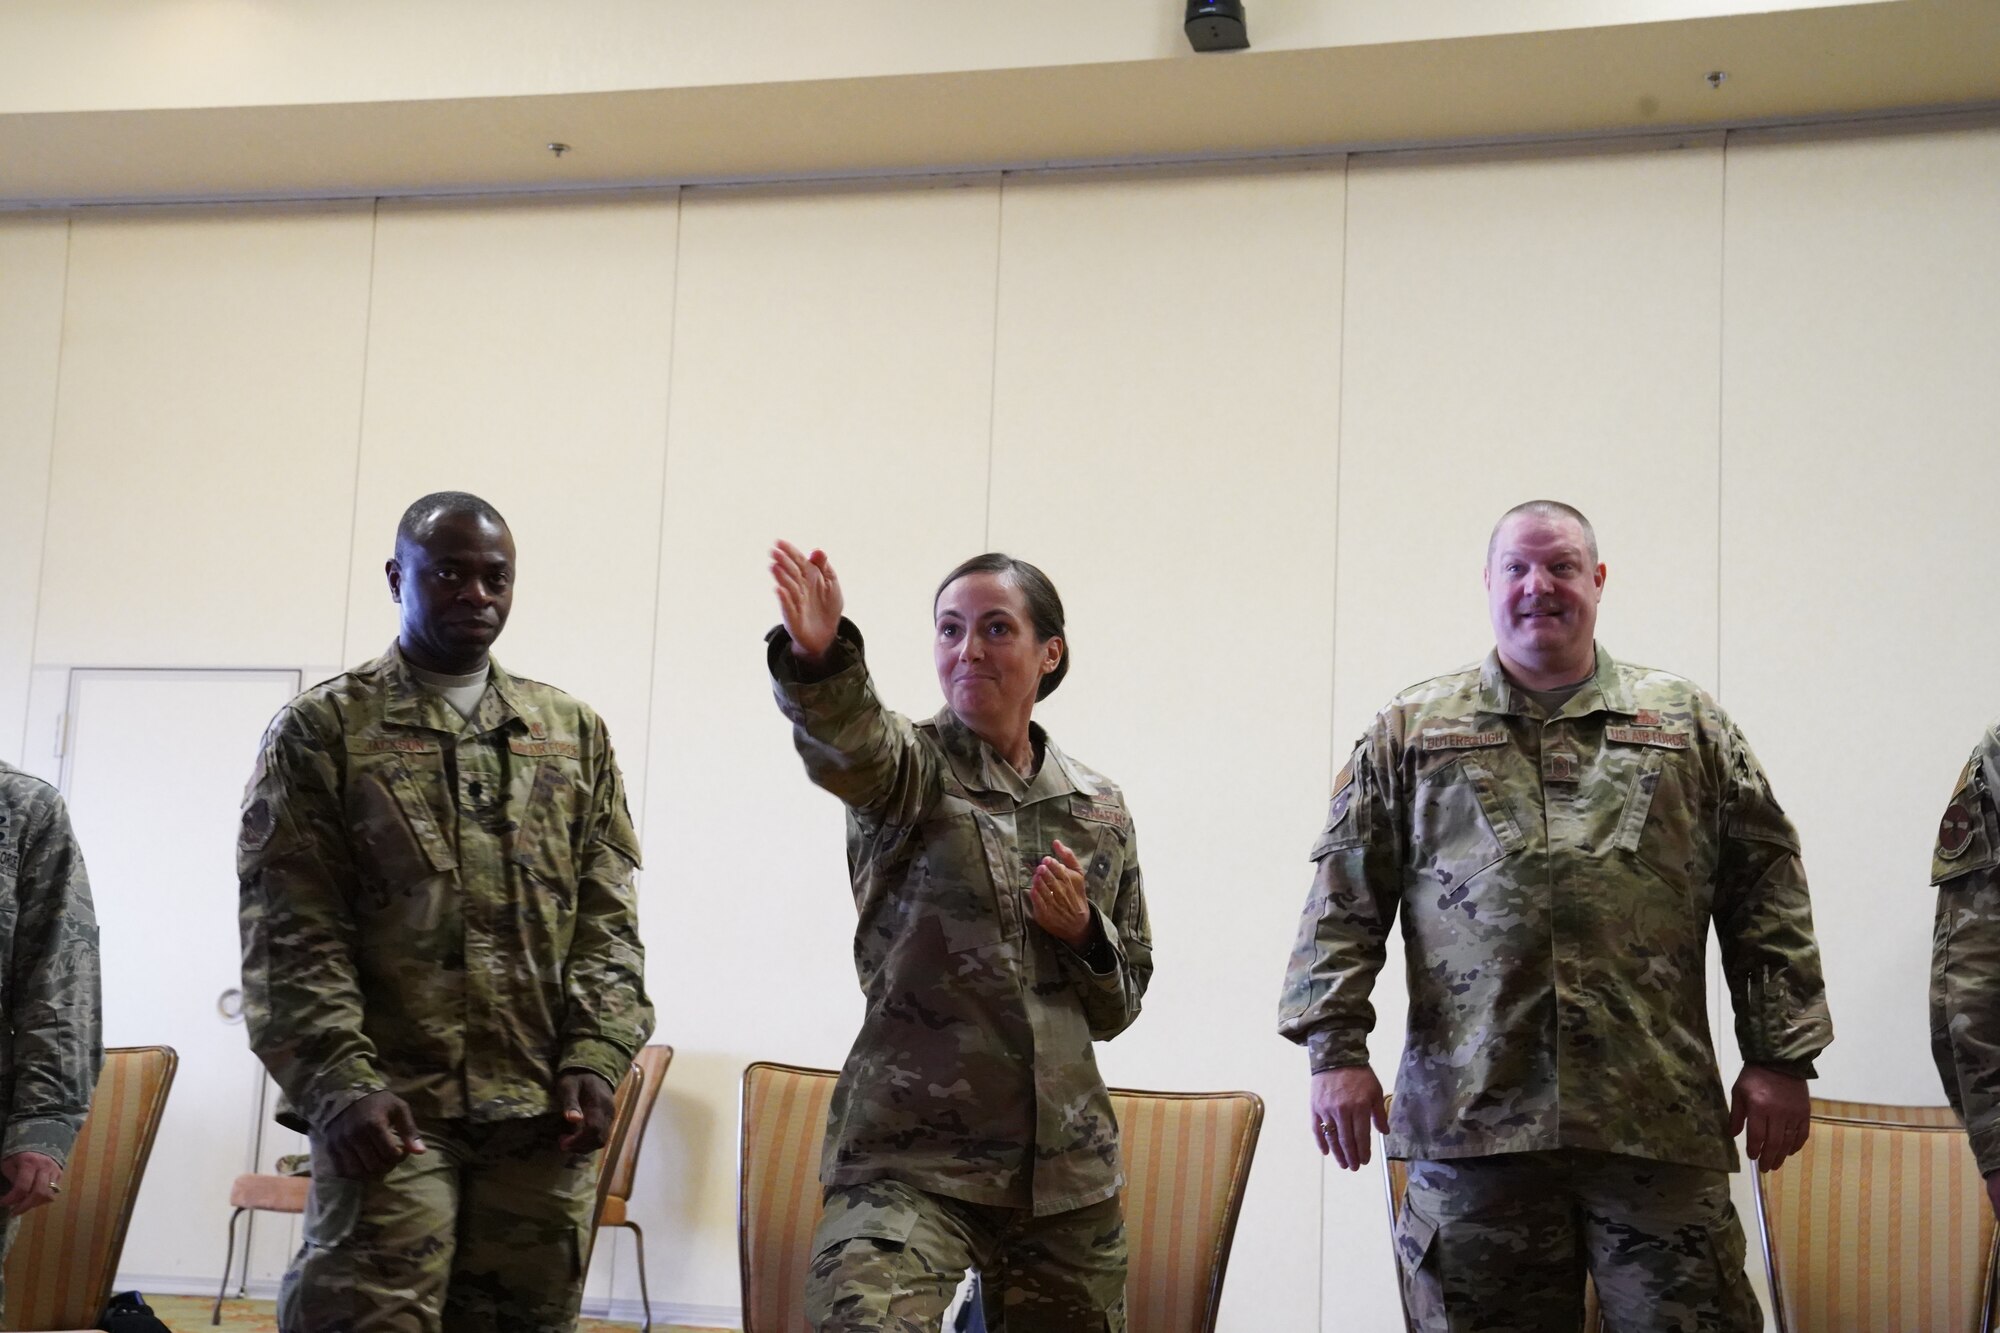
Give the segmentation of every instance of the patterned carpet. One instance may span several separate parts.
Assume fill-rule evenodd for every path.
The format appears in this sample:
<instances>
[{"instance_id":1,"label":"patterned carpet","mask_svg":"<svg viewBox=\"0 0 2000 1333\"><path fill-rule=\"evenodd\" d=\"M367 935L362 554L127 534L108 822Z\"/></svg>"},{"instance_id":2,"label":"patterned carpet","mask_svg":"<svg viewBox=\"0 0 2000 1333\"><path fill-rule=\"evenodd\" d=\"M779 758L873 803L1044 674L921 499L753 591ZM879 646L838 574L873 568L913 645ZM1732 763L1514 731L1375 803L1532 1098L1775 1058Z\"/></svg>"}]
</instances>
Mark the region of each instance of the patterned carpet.
<instances>
[{"instance_id":1,"label":"patterned carpet","mask_svg":"<svg viewBox=\"0 0 2000 1333\"><path fill-rule=\"evenodd\" d=\"M212 1302L210 1298L161 1296L148 1298L148 1302L161 1320L177 1333L200 1333L211 1328L209 1322ZM228 1333L276 1333L274 1308L271 1302L243 1300L223 1302L221 1327ZM637 1324L585 1318L578 1324L579 1333L630 1333ZM654 1333L715 1333L712 1331L655 1323Z\"/></svg>"}]
</instances>

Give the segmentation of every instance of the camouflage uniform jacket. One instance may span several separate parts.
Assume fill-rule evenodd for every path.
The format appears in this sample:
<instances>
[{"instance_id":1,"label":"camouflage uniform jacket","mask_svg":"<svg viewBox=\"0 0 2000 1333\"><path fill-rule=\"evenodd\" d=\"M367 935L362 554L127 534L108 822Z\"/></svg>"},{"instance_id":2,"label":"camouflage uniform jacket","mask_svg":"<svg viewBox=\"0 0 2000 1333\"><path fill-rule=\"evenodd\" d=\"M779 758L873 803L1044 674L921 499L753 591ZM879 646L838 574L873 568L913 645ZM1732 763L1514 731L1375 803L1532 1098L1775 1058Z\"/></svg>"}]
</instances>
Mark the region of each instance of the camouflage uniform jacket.
<instances>
[{"instance_id":1,"label":"camouflage uniform jacket","mask_svg":"<svg viewBox=\"0 0 2000 1333\"><path fill-rule=\"evenodd\" d=\"M385 1088L404 1098L418 1117L495 1121L548 1113L556 1074L570 1068L596 1071L615 1087L651 1028L633 884L640 853L605 725L586 705L553 688L492 668L487 689L470 721L416 683L396 648L298 696L270 724L246 792L238 847L245 1009L251 1043L284 1093L281 1122L318 1131L354 1100Z\"/></svg>"},{"instance_id":2,"label":"camouflage uniform jacket","mask_svg":"<svg viewBox=\"0 0 2000 1333\"><path fill-rule=\"evenodd\" d=\"M1930 992L1932 1049L1947 1098L1964 1122L1982 1174L2000 1170L2000 807L2000 727L1986 732L1961 774L1941 823L1933 857L1931 878L1938 890Z\"/></svg>"},{"instance_id":3,"label":"camouflage uniform jacket","mask_svg":"<svg viewBox=\"0 0 2000 1333\"><path fill-rule=\"evenodd\" d=\"M60 796L49 784L0 762L0 1124L0 1157L26 1151L45 1155L64 1165L87 1111L102 1061L98 933L85 867Z\"/></svg>"},{"instance_id":4,"label":"camouflage uniform jacket","mask_svg":"<svg viewBox=\"0 0 2000 1333\"><path fill-rule=\"evenodd\" d=\"M799 681L786 634L774 630L769 656L775 692L812 780L847 804L848 864L859 920L853 949L866 1013L833 1095L820 1174L827 1185L848 1185L884 1177L971 1203L1026 1208L1044 1216L1111 1198L1122 1184L1115 1121L1091 1042L1116 1036L1136 1018L1152 969L1150 935L1132 823L1121 791L1031 729L1044 760L1026 780L946 709L916 723L881 706L867 672L859 632L844 621L827 678ZM1105 967L1100 971L1032 922L1026 894L1034 868L1056 838L1074 851L1084 868Z\"/></svg>"},{"instance_id":5,"label":"camouflage uniform jacket","mask_svg":"<svg viewBox=\"0 0 2000 1333\"><path fill-rule=\"evenodd\" d=\"M1308 1047L1314 1071L1366 1063L1371 990L1395 915L1401 911L1410 997L1408 1030L1388 1139L1390 1156L1435 1159L1575 1147L1728 1170L1737 1162L1709 1033L1704 983L1707 931L1715 922L1744 1060L1803 1077L1832 1036L1796 836L1743 737L1710 697L1679 676L1615 662L1599 648L1595 676L1551 718L1506 679L1497 659L1408 689L1379 714L1336 781L1326 827L1310 854L1318 866L1281 1000L1280 1032Z\"/></svg>"}]
</instances>

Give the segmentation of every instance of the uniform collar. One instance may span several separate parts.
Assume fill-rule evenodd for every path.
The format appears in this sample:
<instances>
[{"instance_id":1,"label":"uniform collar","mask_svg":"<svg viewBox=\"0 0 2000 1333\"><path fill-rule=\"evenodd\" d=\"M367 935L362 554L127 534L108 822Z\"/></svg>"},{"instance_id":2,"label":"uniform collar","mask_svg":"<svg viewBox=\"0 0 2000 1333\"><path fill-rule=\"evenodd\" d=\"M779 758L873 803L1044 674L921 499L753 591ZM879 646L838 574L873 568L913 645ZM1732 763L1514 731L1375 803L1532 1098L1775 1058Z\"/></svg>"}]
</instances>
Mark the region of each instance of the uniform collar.
<instances>
[{"instance_id":1,"label":"uniform collar","mask_svg":"<svg viewBox=\"0 0 2000 1333\"><path fill-rule=\"evenodd\" d=\"M1568 700L1556 716L1577 717L1600 711L1622 714L1636 713L1629 689L1614 660L1599 644L1594 644L1596 667L1589 681ZM1539 710L1505 673L1496 648L1488 652L1481 668L1477 704L1478 711L1497 714L1539 717Z\"/></svg>"},{"instance_id":2,"label":"uniform collar","mask_svg":"<svg viewBox=\"0 0 2000 1333\"><path fill-rule=\"evenodd\" d=\"M956 779L969 790L1004 793L1020 805L1073 793L1096 796L1096 787L1035 722L1030 723L1031 742L1044 754L1034 778L1025 780L989 744L967 727L947 705L931 720Z\"/></svg>"},{"instance_id":3,"label":"uniform collar","mask_svg":"<svg viewBox=\"0 0 2000 1333\"><path fill-rule=\"evenodd\" d=\"M396 642L370 666L382 680L385 697L384 722L436 731L482 733L498 729L519 718L530 735L541 735L542 724L523 698L518 682L490 654L487 688L471 718L462 720L445 700L416 679Z\"/></svg>"}]
</instances>

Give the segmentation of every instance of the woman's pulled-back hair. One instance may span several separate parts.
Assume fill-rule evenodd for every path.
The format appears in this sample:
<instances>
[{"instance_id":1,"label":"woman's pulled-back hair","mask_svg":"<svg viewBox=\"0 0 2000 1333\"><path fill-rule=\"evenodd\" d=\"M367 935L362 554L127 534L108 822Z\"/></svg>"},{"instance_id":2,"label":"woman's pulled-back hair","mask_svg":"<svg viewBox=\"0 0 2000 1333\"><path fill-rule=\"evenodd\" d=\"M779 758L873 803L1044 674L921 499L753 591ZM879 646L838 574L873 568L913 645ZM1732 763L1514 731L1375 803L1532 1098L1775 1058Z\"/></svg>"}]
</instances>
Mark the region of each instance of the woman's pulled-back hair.
<instances>
[{"instance_id":1,"label":"woman's pulled-back hair","mask_svg":"<svg viewBox=\"0 0 2000 1333\"><path fill-rule=\"evenodd\" d=\"M1035 565L1004 553L986 553L967 560L952 570L939 584L933 599L933 609L944 590L963 576L982 573L1001 574L1023 593L1037 642L1063 637L1063 650L1054 669L1041 679L1036 694L1037 702L1052 694L1067 673L1070 663L1069 645L1065 632L1065 617L1062 601L1052 581Z\"/></svg>"}]
</instances>

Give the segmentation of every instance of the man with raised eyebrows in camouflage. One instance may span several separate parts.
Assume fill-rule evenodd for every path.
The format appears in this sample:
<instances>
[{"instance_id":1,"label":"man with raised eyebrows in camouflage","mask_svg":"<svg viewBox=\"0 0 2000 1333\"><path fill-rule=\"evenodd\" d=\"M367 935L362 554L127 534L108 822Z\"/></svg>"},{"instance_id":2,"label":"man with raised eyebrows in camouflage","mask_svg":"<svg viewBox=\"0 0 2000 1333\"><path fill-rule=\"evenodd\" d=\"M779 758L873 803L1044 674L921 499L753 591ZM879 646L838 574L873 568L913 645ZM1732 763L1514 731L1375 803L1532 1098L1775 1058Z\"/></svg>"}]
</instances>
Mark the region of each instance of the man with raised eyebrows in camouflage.
<instances>
[{"instance_id":1,"label":"man with raised eyebrows in camouflage","mask_svg":"<svg viewBox=\"0 0 2000 1333\"><path fill-rule=\"evenodd\" d=\"M4 1261L19 1217L59 1196L68 1156L87 1112L102 1061L98 934L85 867L60 796L48 783L0 762L0 1178L0 1266ZM4 1289L0 1289L0 1313L5 1313Z\"/></svg>"},{"instance_id":2,"label":"man with raised eyebrows in camouflage","mask_svg":"<svg viewBox=\"0 0 2000 1333\"><path fill-rule=\"evenodd\" d=\"M1593 638L1605 573L1589 522L1568 504L1534 500L1504 514L1490 537L1485 577L1497 647L1480 665L1409 688L1379 713L1337 777L1281 1005L1280 1031L1311 1054L1313 1131L1320 1149L1350 1171L1369 1160L1369 1125L1386 1131L1388 1154L1411 1161L1395 1238L1408 1310L1418 1329L1537 1333L1580 1326L1585 1271L1595 1283L1608 1328L1746 1333L1764 1327L1744 1272L1745 1238L1727 1190L1741 1129L1748 1153L1767 1171L1802 1146L1810 1123L1806 1080L1831 1034L1798 841L1742 735L1708 695L1679 676L1615 661ZM1369 994L1400 911L1408 975L1410 1019L1391 1118L1368 1060ZM1726 1102L1710 1039L1703 979L1710 922L1719 938L1745 1066Z\"/></svg>"},{"instance_id":3,"label":"man with raised eyebrows in camouflage","mask_svg":"<svg viewBox=\"0 0 2000 1333\"><path fill-rule=\"evenodd\" d=\"M588 706L552 687L507 673L488 654L512 607L516 551L505 520L478 497L448 491L419 498L404 514L386 573L402 626L386 654L299 695L271 723L246 792L238 849L245 1005L251 1043L285 1095L280 1121L310 1134L314 1175L301 1248L282 1284L278 1312L283 1333L555 1333L575 1327L593 1218L598 1152L608 1135L615 1088L651 1029L633 887L640 852L605 724Z\"/></svg>"},{"instance_id":4,"label":"man with raised eyebrows in camouflage","mask_svg":"<svg viewBox=\"0 0 2000 1333\"><path fill-rule=\"evenodd\" d=\"M2000 727L1988 727L1962 770L1939 827L1930 876L1938 891L1930 992L1932 1049L1947 1097L1963 1122L1996 1215L2000 1215L2000 808Z\"/></svg>"}]
</instances>

